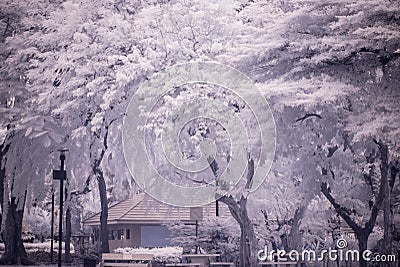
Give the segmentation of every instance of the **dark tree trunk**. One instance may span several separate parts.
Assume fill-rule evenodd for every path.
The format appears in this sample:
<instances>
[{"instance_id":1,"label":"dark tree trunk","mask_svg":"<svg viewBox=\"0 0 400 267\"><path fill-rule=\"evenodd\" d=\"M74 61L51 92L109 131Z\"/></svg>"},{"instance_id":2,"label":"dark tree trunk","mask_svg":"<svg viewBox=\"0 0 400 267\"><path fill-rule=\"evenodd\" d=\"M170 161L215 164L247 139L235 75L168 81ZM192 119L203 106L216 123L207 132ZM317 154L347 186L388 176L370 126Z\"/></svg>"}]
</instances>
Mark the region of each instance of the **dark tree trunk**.
<instances>
[{"instance_id":1,"label":"dark tree trunk","mask_svg":"<svg viewBox=\"0 0 400 267\"><path fill-rule=\"evenodd\" d=\"M65 217L65 232L64 237L65 243L65 247L64 262L66 263L70 263L71 261L70 247L71 243L71 236L72 232L71 225L71 209L70 205L71 199L71 195L69 195L69 183L67 182L64 193L66 201L64 203L65 208L66 206Z\"/></svg>"},{"instance_id":2,"label":"dark tree trunk","mask_svg":"<svg viewBox=\"0 0 400 267\"><path fill-rule=\"evenodd\" d=\"M4 207L4 184L6 175L5 171L5 167L3 167L6 160L6 155L10 147L10 144L6 144L6 143L7 138L0 146L0 204L3 208ZM0 212L0 233L1 231L1 227L2 215ZM5 209L2 209L2 210L3 211Z\"/></svg>"},{"instance_id":3,"label":"dark tree trunk","mask_svg":"<svg viewBox=\"0 0 400 267\"><path fill-rule=\"evenodd\" d=\"M102 138L101 137L101 133L96 133L90 147L91 153L90 157L93 159L92 166L93 173L97 179L99 191L101 207L100 220L100 230L101 252L104 253L109 253L108 229L107 225L108 217L108 208L107 189L103 171L101 165L104 155L108 148L108 138L109 128L116 119L112 119L105 127L104 130L104 134ZM100 152L96 158L92 154L93 146L97 140L102 139L102 148Z\"/></svg>"},{"instance_id":4,"label":"dark tree trunk","mask_svg":"<svg viewBox=\"0 0 400 267\"><path fill-rule=\"evenodd\" d=\"M5 251L0 260L0 264L21 264L28 265L34 263L29 260L21 238L22 232L22 225L24 209L18 210L19 203L15 197L12 197L8 204L8 208L6 212L5 227L4 231L2 233L2 237L5 247ZM25 190L25 197L19 201L23 201L22 207L24 207L26 194Z\"/></svg>"},{"instance_id":5,"label":"dark tree trunk","mask_svg":"<svg viewBox=\"0 0 400 267\"><path fill-rule=\"evenodd\" d=\"M392 232L392 225L393 219L391 211L391 193L388 187L389 186L386 186L385 191L385 195L386 197L383 203L384 223L384 245L385 243L383 250L384 253L389 255L392 251L392 239L393 241Z\"/></svg>"},{"instance_id":6,"label":"dark tree trunk","mask_svg":"<svg viewBox=\"0 0 400 267\"><path fill-rule=\"evenodd\" d=\"M4 207L4 188L5 172L5 168L1 168L3 160L4 155L3 152L3 148L4 148L3 144L1 145L0 146L0 203L1 207ZM2 213L0 213L0 232L1 234L2 217ZM3 212L3 209L2 210Z\"/></svg>"},{"instance_id":7,"label":"dark tree trunk","mask_svg":"<svg viewBox=\"0 0 400 267\"><path fill-rule=\"evenodd\" d=\"M68 206L66 210L65 229L66 227L65 240L65 249L64 262L66 263L70 263L71 261L70 247L71 241L71 236L72 232L71 225L71 210L69 206Z\"/></svg>"},{"instance_id":8,"label":"dark tree trunk","mask_svg":"<svg viewBox=\"0 0 400 267\"><path fill-rule=\"evenodd\" d=\"M101 205L100 226L100 233L101 247L102 253L109 253L108 230L107 224L108 216L108 205L106 188L106 184L103 176L99 176L97 177L99 188Z\"/></svg>"},{"instance_id":9,"label":"dark tree trunk","mask_svg":"<svg viewBox=\"0 0 400 267\"><path fill-rule=\"evenodd\" d=\"M4 221L4 229L1 229L1 236L6 250L0 259L0 264L32 264L32 261L29 260L21 238L22 232L22 225L24 210L26 195L26 190L24 196L18 200L17 198L13 197L9 198L5 198L4 186L6 178L6 171L4 167L0 169L0 204L2 208L2 214L0 214L0 225L3 219ZM5 166L6 158L7 153L10 147L10 139L12 139L14 135L12 132L6 139L3 144L0 145L0 166ZM22 205L20 205L19 201L23 201ZM22 207L23 208L18 210L18 207ZM6 219L2 217L6 215Z\"/></svg>"},{"instance_id":10,"label":"dark tree trunk","mask_svg":"<svg viewBox=\"0 0 400 267\"><path fill-rule=\"evenodd\" d=\"M359 250L360 254L360 262L359 266L362 267L367 267L368 263L364 258L362 255L362 252L366 250L367 250L367 245L369 234L364 231L360 231L355 233L358 241Z\"/></svg>"}]
</instances>

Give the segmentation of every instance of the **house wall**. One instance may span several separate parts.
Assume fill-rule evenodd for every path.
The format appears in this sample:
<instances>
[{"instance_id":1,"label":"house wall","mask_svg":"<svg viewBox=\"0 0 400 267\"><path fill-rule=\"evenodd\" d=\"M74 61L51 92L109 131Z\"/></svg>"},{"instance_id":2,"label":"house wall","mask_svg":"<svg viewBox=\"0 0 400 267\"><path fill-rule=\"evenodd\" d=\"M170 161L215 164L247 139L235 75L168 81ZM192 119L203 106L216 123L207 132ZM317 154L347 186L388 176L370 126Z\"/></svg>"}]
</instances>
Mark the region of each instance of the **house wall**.
<instances>
[{"instance_id":1,"label":"house wall","mask_svg":"<svg viewBox=\"0 0 400 267\"><path fill-rule=\"evenodd\" d=\"M141 233L141 246L144 247L162 247L169 246L170 244L169 238L170 238L171 233L166 226L160 225L141 225L140 231Z\"/></svg>"},{"instance_id":2,"label":"house wall","mask_svg":"<svg viewBox=\"0 0 400 267\"><path fill-rule=\"evenodd\" d=\"M143 225L131 224L119 224L115 225L111 224L112 225L108 225L108 230L115 235L113 240L109 238L109 242L110 252L112 252L116 249L120 247L149 247L164 246L169 245L169 240L165 239L169 237L167 229L159 229L165 226L150 224L152 225L148 225L142 224ZM118 230L123 230L123 235L119 240ZM129 240L127 237L127 228L130 232ZM150 229L155 226L154 230ZM159 237L156 235L160 235Z\"/></svg>"}]
</instances>

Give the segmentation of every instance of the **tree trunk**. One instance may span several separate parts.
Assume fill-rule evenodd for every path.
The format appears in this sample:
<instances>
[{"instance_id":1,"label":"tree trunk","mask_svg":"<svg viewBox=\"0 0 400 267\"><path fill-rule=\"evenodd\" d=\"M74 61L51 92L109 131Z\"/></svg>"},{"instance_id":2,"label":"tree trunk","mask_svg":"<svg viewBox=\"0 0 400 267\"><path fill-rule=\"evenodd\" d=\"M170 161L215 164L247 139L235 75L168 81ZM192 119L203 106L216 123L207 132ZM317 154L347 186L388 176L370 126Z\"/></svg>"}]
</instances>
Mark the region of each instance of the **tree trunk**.
<instances>
[{"instance_id":1,"label":"tree trunk","mask_svg":"<svg viewBox=\"0 0 400 267\"><path fill-rule=\"evenodd\" d=\"M12 197L8 204L8 208L6 214L5 228L2 233L2 237L5 247L5 251L0 260L0 264L21 264L28 265L33 263L29 260L21 238L22 232L22 225L24 209L17 210L19 204L15 197ZM25 203L26 191L25 192L25 197L19 200L24 202L22 206L23 208Z\"/></svg>"},{"instance_id":2,"label":"tree trunk","mask_svg":"<svg viewBox=\"0 0 400 267\"><path fill-rule=\"evenodd\" d=\"M360 257L360 261L359 266L362 267L367 267L368 263L362 256L364 251L367 250L367 245L369 234L364 231L360 231L355 233L358 241L359 251Z\"/></svg>"},{"instance_id":3,"label":"tree trunk","mask_svg":"<svg viewBox=\"0 0 400 267\"><path fill-rule=\"evenodd\" d=\"M66 210L65 229L66 227L65 240L65 249L64 262L66 263L70 263L71 261L70 247L71 241L71 235L72 231L71 226L71 210L69 204Z\"/></svg>"},{"instance_id":4,"label":"tree trunk","mask_svg":"<svg viewBox=\"0 0 400 267\"><path fill-rule=\"evenodd\" d=\"M108 235L108 229L107 225L108 215L108 205L106 188L106 184L103 176L98 174L97 178L99 187L100 198L101 204L100 226L100 233L101 247L102 253L108 253L110 252L109 248Z\"/></svg>"},{"instance_id":5,"label":"tree trunk","mask_svg":"<svg viewBox=\"0 0 400 267\"><path fill-rule=\"evenodd\" d=\"M4 184L6 176L5 169L6 168L1 166L5 166L6 156L7 153L10 147L10 146L9 142L7 145L5 144L7 139L0 145L0 203L1 207L4 207ZM0 234L1 232L1 225L2 219L2 215L0 212ZM2 211L3 213L4 209L2 209ZM8 138L12 138L12 135L11 137Z\"/></svg>"},{"instance_id":6,"label":"tree trunk","mask_svg":"<svg viewBox=\"0 0 400 267\"><path fill-rule=\"evenodd\" d=\"M250 219L248 215L247 208L247 198L243 196L240 199L237 203L232 196L224 196L219 200L227 205L233 218L237 221L240 227L241 233L240 239L239 258L239 267L255 267L258 265L257 252L259 248L257 246L257 242L254 231L253 224Z\"/></svg>"},{"instance_id":7,"label":"tree trunk","mask_svg":"<svg viewBox=\"0 0 400 267\"><path fill-rule=\"evenodd\" d=\"M1 207L4 207L4 190L5 172L5 168L1 168L3 160L3 156L4 156L2 152L3 152L3 145L0 145L0 203ZM0 234L2 231L1 232L2 221L2 213L0 213ZM3 213L3 208L2 211Z\"/></svg>"},{"instance_id":8,"label":"tree trunk","mask_svg":"<svg viewBox=\"0 0 400 267\"><path fill-rule=\"evenodd\" d=\"M300 230L300 220L304 217L305 207L300 207L296 209L293 219L290 232L288 236L288 251L292 250L301 251L303 243L302 242L302 236Z\"/></svg>"},{"instance_id":9,"label":"tree trunk","mask_svg":"<svg viewBox=\"0 0 400 267\"><path fill-rule=\"evenodd\" d=\"M4 185L6 178L6 171L4 167L0 169L0 204L2 208L2 214L0 214L0 226L5 219L4 225L4 229L0 229L2 240L6 249L0 260L0 264L32 264L32 261L29 260L21 238L22 232L22 225L24 210L26 195L26 190L24 196L17 201L16 197L7 198L5 199ZM6 155L10 147L10 142L5 143L15 136L11 133L6 139L3 144L0 145L0 166L5 166L6 159ZM21 210L17 210L19 205L18 201L23 201ZM6 215L6 219L2 217Z\"/></svg>"},{"instance_id":10,"label":"tree trunk","mask_svg":"<svg viewBox=\"0 0 400 267\"><path fill-rule=\"evenodd\" d=\"M258 266L257 252L259 248L257 242L256 236L255 236L253 224L251 220L248 215L247 208L247 197L242 194L238 202L232 195L224 195L218 200L227 205L233 218L237 221L240 227L241 232L239 254L239 267L254 267ZM254 162L249 153L248 157L247 174L247 182L245 186L246 190L251 188L252 180L254 173ZM214 158L208 158L209 165L216 179L218 180L218 165Z\"/></svg>"},{"instance_id":11,"label":"tree trunk","mask_svg":"<svg viewBox=\"0 0 400 267\"><path fill-rule=\"evenodd\" d=\"M242 222L241 225L241 240L240 244L241 244L240 252L243 257L242 264L239 266L248 267L253 267L257 266L258 260L256 254L258 250L256 237L254 231L253 225L248 215L247 208L247 199L243 195L239 201L239 205Z\"/></svg>"},{"instance_id":12,"label":"tree trunk","mask_svg":"<svg viewBox=\"0 0 400 267\"><path fill-rule=\"evenodd\" d=\"M107 189L103 171L102 170L101 164L105 154L108 148L108 138L109 128L113 122L118 119L112 119L105 128L104 131L104 135L102 139L102 149L97 157L92 156L92 152L95 143L102 137L100 133L95 134L95 137L92 141L90 148L91 151L90 156L93 160L92 167L93 173L97 179L100 197L101 208L100 221L100 229L101 251L103 253L109 253L108 229L107 225L108 217L108 208Z\"/></svg>"},{"instance_id":13,"label":"tree trunk","mask_svg":"<svg viewBox=\"0 0 400 267\"><path fill-rule=\"evenodd\" d=\"M383 253L387 254L391 254L392 246L392 227L391 204L391 191L389 185L389 174L390 170L389 165L389 150L388 146L384 144L380 141L375 141L379 148L381 161L380 167L381 175L381 183L380 188L382 192L382 205L384 220L384 242Z\"/></svg>"},{"instance_id":14,"label":"tree trunk","mask_svg":"<svg viewBox=\"0 0 400 267\"><path fill-rule=\"evenodd\" d=\"M385 243L383 250L384 253L389 255L392 251L392 239L393 241L392 234L392 222L393 220L391 210L391 193L388 187L389 186L384 186L388 188L386 188L386 197L383 203L384 207L383 206L384 220L384 245Z\"/></svg>"},{"instance_id":15,"label":"tree trunk","mask_svg":"<svg viewBox=\"0 0 400 267\"><path fill-rule=\"evenodd\" d=\"M385 185L385 190L387 196L383 204L384 206L383 210L384 212L384 244L383 254L392 254L393 230L393 225L394 227L393 218L393 203L395 200L395 195L392 194L392 191L395 184L396 177L399 171L399 170L394 164L390 169L390 178Z\"/></svg>"},{"instance_id":16,"label":"tree trunk","mask_svg":"<svg viewBox=\"0 0 400 267\"><path fill-rule=\"evenodd\" d=\"M247 252L244 245L245 241L244 225L242 224L240 224L241 235L240 238L239 256L239 267L246 266L246 260L248 260L248 257L245 255Z\"/></svg>"}]
</instances>

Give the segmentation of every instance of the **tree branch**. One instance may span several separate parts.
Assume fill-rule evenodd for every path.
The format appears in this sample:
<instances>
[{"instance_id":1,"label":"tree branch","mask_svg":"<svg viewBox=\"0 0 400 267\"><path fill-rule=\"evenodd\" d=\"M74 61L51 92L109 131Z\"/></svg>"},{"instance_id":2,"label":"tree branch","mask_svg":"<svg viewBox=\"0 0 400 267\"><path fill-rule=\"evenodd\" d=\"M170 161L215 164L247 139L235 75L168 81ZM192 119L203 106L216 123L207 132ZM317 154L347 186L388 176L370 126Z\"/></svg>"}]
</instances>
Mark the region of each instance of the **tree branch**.
<instances>
[{"instance_id":1,"label":"tree branch","mask_svg":"<svg viewBox=\"0 0 400 267\"><path fill-rule=\"evenodd\" d=\"M361 48L355 51L353 51L349 54L343 58L336 58L332 60L325 61L326 64L331 65L342 65L340 64L348 65L352 65L352 60L358 55L362 53L370 53L375 54L382 65L383 66L387 65L389 62L394 60L400 56L398 53L394 52L395 53L390 53L383 51L379 49L373 49L365 47L361 47Z\"/></svg>"},{"instance_id":2,"label":"tree branch","mask_svg":"<svg viewBox=\"0 0 400 267\"><path fill-rule=\"evenodd\" d=\"M241 224L242 220L240 213L239 205L238 204L234 198L230 195L231 196L223 196L218 200L221 202L227 205L229 209L231 214L236 221L240 224Z\"/></svg>"},{"instance_id":3,"label":"tree branch","mask_svg":"<svg viewBox=\"0 0 400 267\"><path fill-rule=\"evenodd\" d=\"M296 122L303 121L308 118L311 117L316 117L320 119L322 119L322 116L318 114L312 113L308 113L303 116L303 117L296 119Z\"/></svg>"},{"instance_id":4,"label":"tree branch","mask_svg":"<svg viewBox=\"0 0 400 267\"><path fill-rule=\"evenodd\" d=\"M247 179L246 186L245 184L245 189L250 189L252 186L253 179L254 173L254 161L252 158L251 159L249 154L248 164L247 169L248 167Z\"/></svg>"},{"instance_id":5,"label":"tree branch","mask_svg":"<svg viewBox=\"0 0 400 267\"><path fill-rule=\"evenodd\" d=\"M326 182L323 182L321 185L321 190L322 192L328 200L333 206L335 210L346 222L355 232L359 232L363 229L358 225L357 225L355 221L349 216L345 210L341 205L337 203L333 196L331 194Z\"/></svg>"},{"instance_id":6,"label":"tree branch","mask_svg":"<svg viewBox=\"0 0 400 267\"><path fill-rule=\"evenodd\" d=\"M328 149L328 153L327 158L332 157L333 155L339 147L340 146L334 145L336 146L330 147Z\"/></svg>"},{"instance_id":7,"label":"tree branch","mask_svg":"<svg viewBox=\"0 0 400 267\"><path fill-rule=\"evenodd\" d=\"M399 172L399 168L395 167L397 166L392 165L390 169L390 180L389 182L390 190L394 190L393 189L397 175Z\"/></svg>"}]
</instances>

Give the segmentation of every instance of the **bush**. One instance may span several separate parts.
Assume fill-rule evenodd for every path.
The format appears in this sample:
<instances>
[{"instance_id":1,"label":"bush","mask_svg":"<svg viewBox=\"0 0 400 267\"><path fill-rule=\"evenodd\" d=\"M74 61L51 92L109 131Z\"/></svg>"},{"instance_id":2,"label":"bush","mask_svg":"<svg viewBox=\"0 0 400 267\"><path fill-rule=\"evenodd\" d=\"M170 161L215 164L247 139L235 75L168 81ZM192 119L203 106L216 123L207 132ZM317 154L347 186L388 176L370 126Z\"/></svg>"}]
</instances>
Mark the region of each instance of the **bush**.
<instances>
[{"instance_id":1,"label":"bush","mask_svg":"<svg viewBox=\"0 0 400 267\"><path fill-rule=\"evenodd\" d=\"M183 251L183 247L174 246L174 247L152 248L153 249L145 248L131 248L133 247L118 248L114 250L115 253L130 254L154 254L153 261L161 263L177 263L181 262L182 255Z\"/></svg>"}]
</instances>

